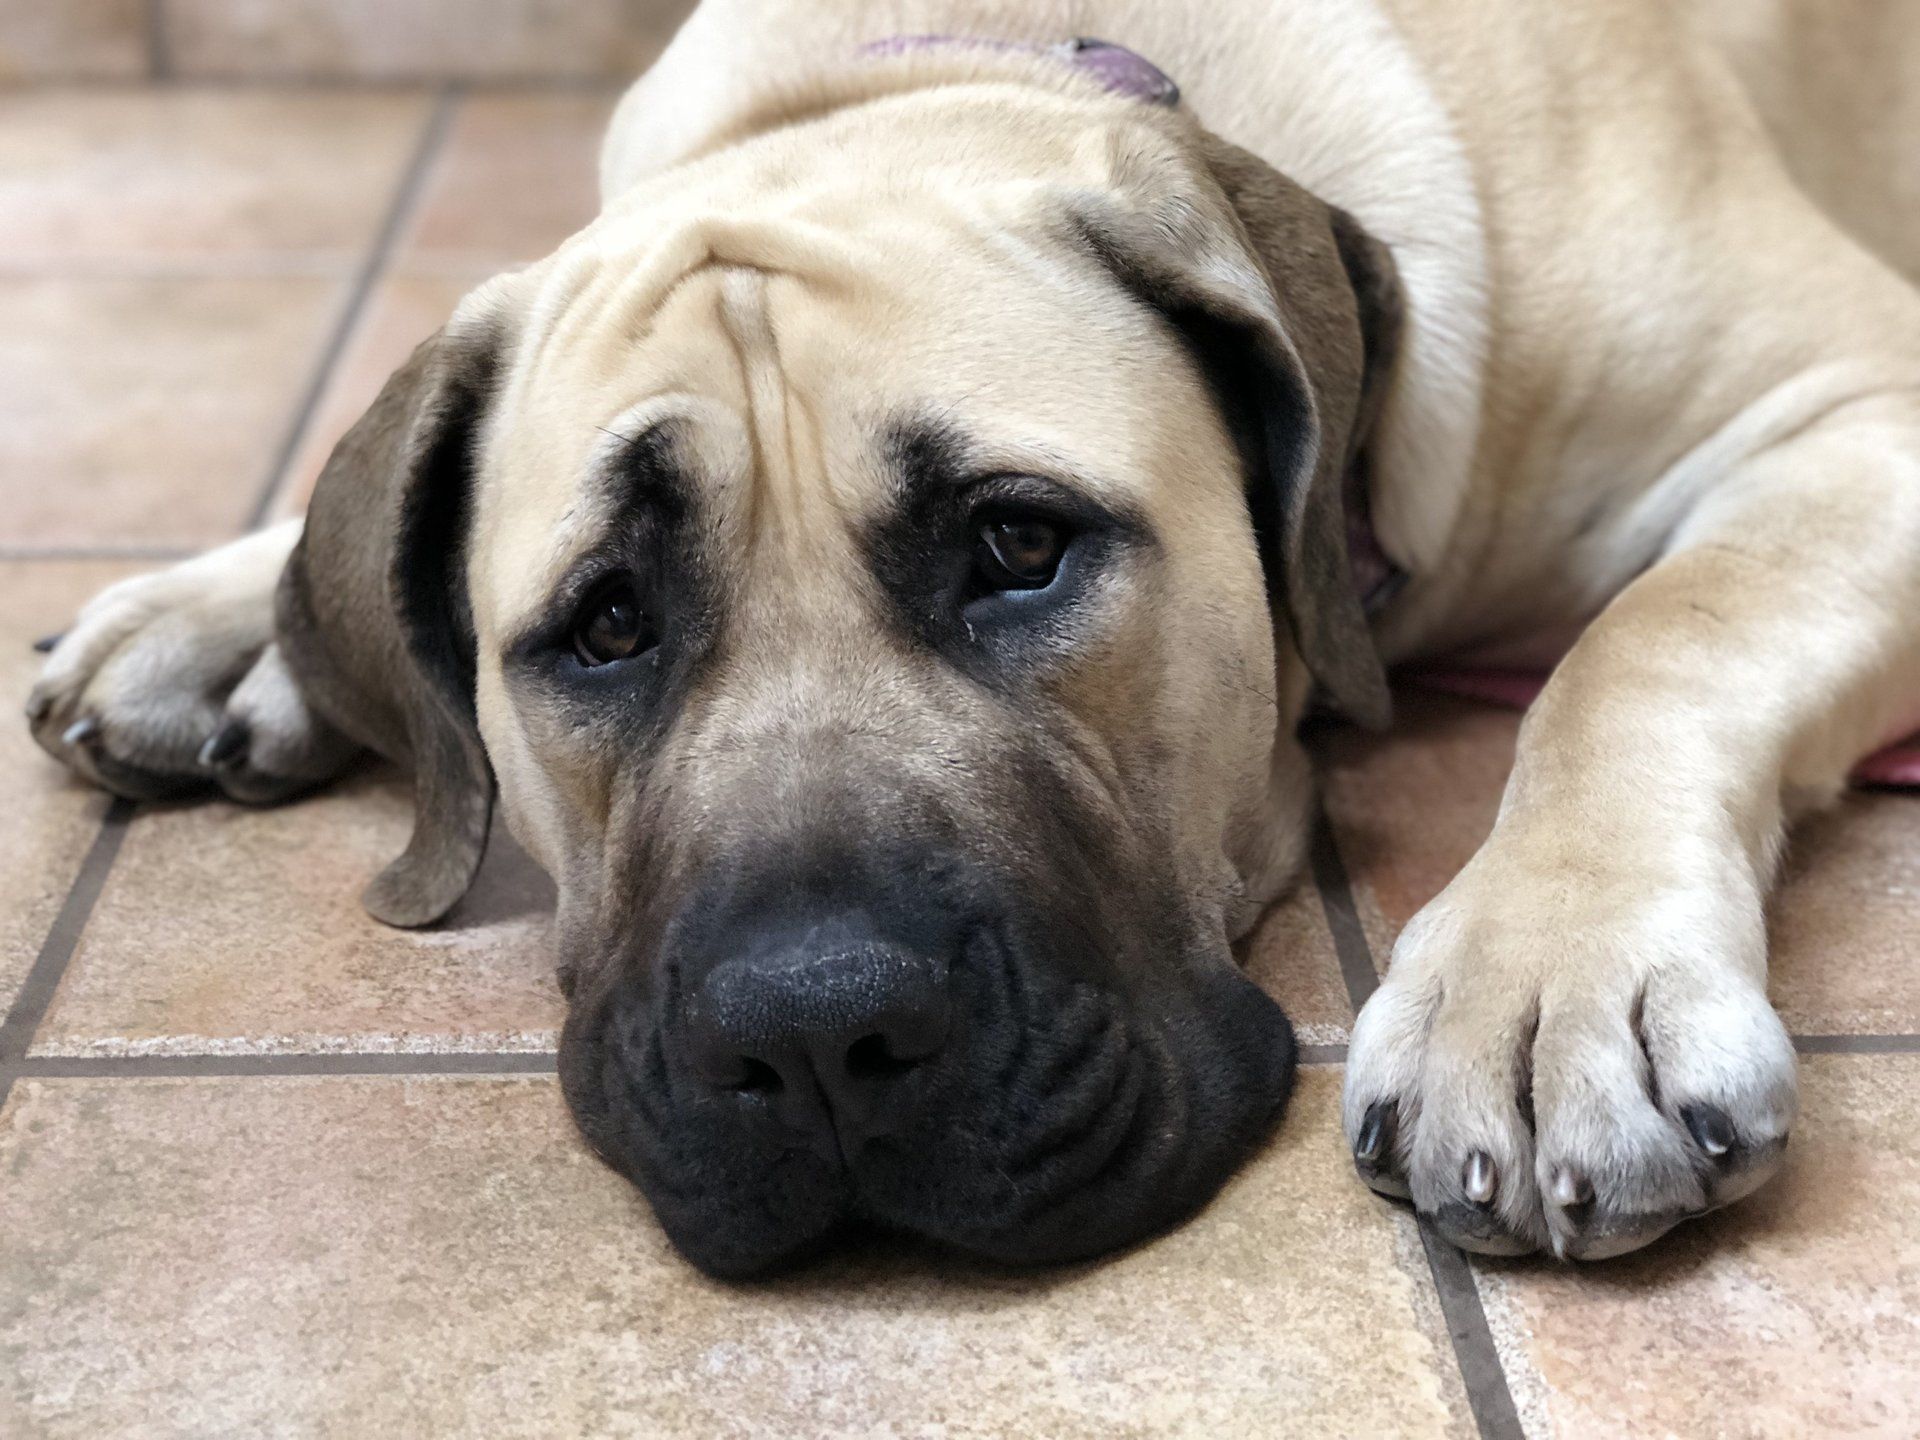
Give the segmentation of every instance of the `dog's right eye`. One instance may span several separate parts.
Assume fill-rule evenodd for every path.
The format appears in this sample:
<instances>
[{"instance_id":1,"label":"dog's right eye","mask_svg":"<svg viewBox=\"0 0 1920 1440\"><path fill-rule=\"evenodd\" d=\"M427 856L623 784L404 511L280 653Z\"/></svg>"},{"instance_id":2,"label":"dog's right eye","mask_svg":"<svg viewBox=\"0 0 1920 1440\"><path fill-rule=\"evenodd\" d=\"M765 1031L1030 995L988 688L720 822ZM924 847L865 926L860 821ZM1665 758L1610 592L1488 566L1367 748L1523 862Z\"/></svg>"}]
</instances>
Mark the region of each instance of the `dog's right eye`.
<instances>
[{"instance_id":1,"label":"dog's right eye","mask_svg":"<svg viewBox=\"0 0 1920 1440\"><path fill-rule=\"evenodd\" d=\"M656 640L653 624L631 582L622 580L601 587L584 605L576 621L573 634L574 650L581 663L588 667L597 667L626 659L652 648Z\"/></svg>"},{"instance_id":2,"label":"dog's right eye","mask_svg":"<svg viewBox=\"0 0 1920 1440\"><path fill-rule=\"evenodd\" d=\"M979 528L980 547L975 563L983 581L993 589L1041 589L1052 581L1065 546L1059 527L1045 520L1030 517L992 518Z\"/></svg>"}]
</instances>

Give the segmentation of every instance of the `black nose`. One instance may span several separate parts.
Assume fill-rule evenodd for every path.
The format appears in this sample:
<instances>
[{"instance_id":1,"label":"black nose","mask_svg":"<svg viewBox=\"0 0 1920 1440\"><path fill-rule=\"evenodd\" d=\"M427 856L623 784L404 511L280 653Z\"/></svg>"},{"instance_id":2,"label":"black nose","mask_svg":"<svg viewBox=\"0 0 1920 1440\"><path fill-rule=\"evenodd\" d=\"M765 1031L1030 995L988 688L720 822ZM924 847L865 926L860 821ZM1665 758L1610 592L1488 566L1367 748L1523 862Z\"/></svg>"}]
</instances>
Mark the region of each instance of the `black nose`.
<instances>
[{"instance_id":1,"label":"black nose","mask_svg":"<svg viewBox=\"0 0 1920 1440\"><path fill-rule=\"evenodd\" d=\"M843 1150L900 1122L908 1115L919 1088L913 1081L947 1045L950 1016L947 963L878 939L858 921L835 921L770 938L717 965L702 981L686 1012L687 1040L694 1071L704 1082L761 1101L785 1125L819 1141L837 1139Z\"/></svg>"}]
</instances>

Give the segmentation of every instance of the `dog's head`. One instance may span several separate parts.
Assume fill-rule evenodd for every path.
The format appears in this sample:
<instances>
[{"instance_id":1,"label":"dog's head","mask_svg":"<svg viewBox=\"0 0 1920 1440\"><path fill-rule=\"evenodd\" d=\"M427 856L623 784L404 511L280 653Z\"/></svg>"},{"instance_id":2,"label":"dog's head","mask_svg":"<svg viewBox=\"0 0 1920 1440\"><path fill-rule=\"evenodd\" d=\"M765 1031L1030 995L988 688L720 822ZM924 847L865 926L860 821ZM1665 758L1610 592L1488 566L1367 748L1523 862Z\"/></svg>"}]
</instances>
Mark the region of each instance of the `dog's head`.
<instances>
[{"instance_id":1,"label":"dog's head","mask_svg":"<svg viewBox=\"0 0 1920 1440\"><path fill-rule=\"evenodd\" d=\"M560 1061L567 1099L592 1146L645 1189L677 1244L710 1271L747 1273L803 1251L848 1221L877 1223L1012 1261L1086 1256L1168 1225L1208 1197L1280 1112L1294 1056L1281 1011L1236 969L1227 942L1298 867L1310 782L1292 731L1312 682L1349 714L1380 719L1386 694L1347 571L1341 489L1382 386L1394 322L1390 263L1350 221L1175 112L1033 87L959 86L848 105L685 166L620 204L542 264L485 286L392 383L323 479L284 605L324 707L416 762L420 800L414 845L368 892L383 918L419 924L450 907L479 863L494 775L516 833L557 879L562 972L572 1000Z\"/></svg>"}]
</instances>

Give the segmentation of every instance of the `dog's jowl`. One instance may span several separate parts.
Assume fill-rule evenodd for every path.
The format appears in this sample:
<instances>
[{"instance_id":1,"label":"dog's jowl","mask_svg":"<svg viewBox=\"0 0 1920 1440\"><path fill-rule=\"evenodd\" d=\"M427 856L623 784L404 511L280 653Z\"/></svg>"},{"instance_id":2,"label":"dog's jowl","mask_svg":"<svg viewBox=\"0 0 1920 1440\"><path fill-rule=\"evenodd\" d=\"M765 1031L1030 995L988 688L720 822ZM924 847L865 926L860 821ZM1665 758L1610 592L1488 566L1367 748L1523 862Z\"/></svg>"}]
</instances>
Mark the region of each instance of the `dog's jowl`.
<instances>
[{"instance_id":1,"label":"dog's jowl","mask_svg":"<svg viewBox=\"0 0 1920 1440\"><path fill-rule=\"evenodd\" d=\"M1349 1045L1345 1129L1361 1177L1474 1249L1600 1259L1752 1190L1780 1164L1796 1104L1792 1049L1766 998L1764 900L1788 821L1835 796L1852 761L1920 714L1920 218L1860 160L1820 207L1790 178L1860 138L1781 109L1749 70L1772 39L1721 35L1716 5L1138 4L891 6L887 35L860 5L710 0L622 104L603 154L603 213L549 257L474 290L337 447L305 519L103 593L53 651L28 712L40 742L87 778L136 798L213 785L254 802L321 784L367 748L409 767L418 796L412 843L366 890L368 910L394 925L436 923L470 886L497 810L557 883L563 1090L589 1144L642 1188L680 1249L716 1274L759 1272L863 1227L902 1231L1002 1261L1078 1259L1145 1237L1200 1207L1282 1115L1296 1057L1285 1017L1236 967L1229 946L1299 874L1313 800L1297 726L1311 705L1372 726L1388 720L1387 666L1462 653L1558 668L1522 733L1512 784L1486 846L1404 933ZM1920 58L1920 23L1859 62Z\"/></svg>"}]
</instances>

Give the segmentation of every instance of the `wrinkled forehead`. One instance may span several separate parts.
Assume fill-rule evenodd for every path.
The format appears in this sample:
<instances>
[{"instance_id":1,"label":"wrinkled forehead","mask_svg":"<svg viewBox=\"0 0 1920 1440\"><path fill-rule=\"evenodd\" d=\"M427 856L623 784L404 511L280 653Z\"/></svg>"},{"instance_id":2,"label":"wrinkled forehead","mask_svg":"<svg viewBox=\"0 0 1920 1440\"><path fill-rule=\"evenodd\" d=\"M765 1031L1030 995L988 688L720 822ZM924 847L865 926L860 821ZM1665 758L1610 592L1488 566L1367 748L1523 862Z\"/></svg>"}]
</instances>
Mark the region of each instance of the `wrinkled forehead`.
<instances>
[{"instance_id":1,"label":"wrinkled forehead","mask_svg":"<svg viewBox=\"0 0 1920 1440\"><path fill-rule=\"evenodd\" d=\"M972 471L1036 473L1147 516L1181 506L1180 488L1213 470L1224 443L1195 366L1168 323L1119 287L1032 194L987 185L889 196L811 192L779 206L742 204L656 225L651 243L563 252L539 291L494 410L474 543L476 621L484 633L504 634L536 610L576 559L634 502L634 456L643 456L714 527L787 523L804 532L851 532L900 502L900 459L917 433L938 433Z\"/></svg>"}]
</instances>

